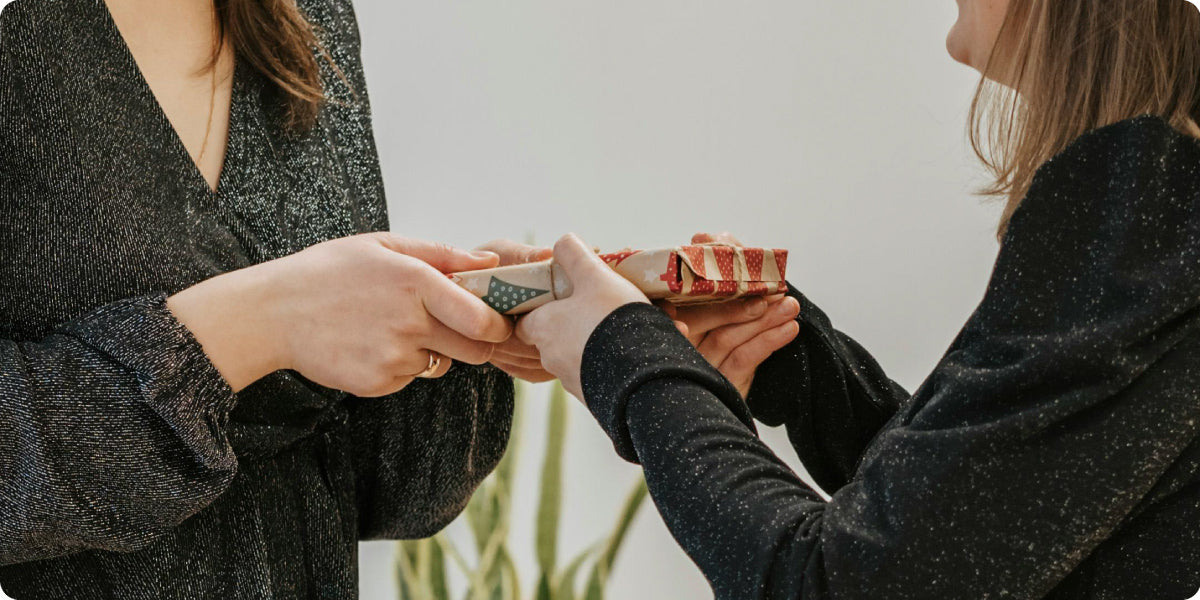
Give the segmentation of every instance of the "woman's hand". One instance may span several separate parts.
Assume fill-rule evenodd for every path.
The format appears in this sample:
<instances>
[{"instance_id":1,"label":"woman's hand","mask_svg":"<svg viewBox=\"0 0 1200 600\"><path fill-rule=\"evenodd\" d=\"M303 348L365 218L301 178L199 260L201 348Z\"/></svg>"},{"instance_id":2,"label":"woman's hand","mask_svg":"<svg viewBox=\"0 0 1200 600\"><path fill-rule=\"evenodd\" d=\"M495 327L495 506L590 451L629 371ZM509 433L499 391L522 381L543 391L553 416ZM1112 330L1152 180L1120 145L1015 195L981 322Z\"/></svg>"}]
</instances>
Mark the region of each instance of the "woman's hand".
<instances>
[{"instance_id":1,"label":"woman's hand","mask_svg":"<svg viewBox=\"0 0 1200 600\"><path fill-rule=\"evenodd\" d=\"M546 382L555 379L554 375L545 370L541 362L541 357L536 347L524 343L517 336L513 336L498 346L490 363L511 376L536 383ZM483 245L476 249L496 253L499 257L499 265L504 266L549 260L553 254L553 249L528 245L508 240L496 240Z\"/></svg>"},{"instance_id":2,"label":"woman's hand","mask_svg":"<svg viewBox=\"0 0 1200 600\"><path fill-rule=\"evenodd\" d=\"M191 330L217 368L235 391L278 369L294 369L318 384L366 397L384 396L404 388L429 366L430 352L474 365L490 361L496 345L510 338L512 324L477 298L448 280L443 273L495 267L499 259L494 252L469 252L442 245L377 233L350 237L323 243L291 256L213 278L172 296L167 304L179 320ZM434 376L444 375L451 363L445 359Z\"/></svg>"},{"instance_id":3,"label":"woman's hand","mask_svg":"<svg viewBox=\"0 0 1200 600\"><path fill-rule=\"evenodd\" d=\"M583 398L580 380L581 365L584 348L593 331L612 312L623 305L636 302L648 303L646 296L631 283L618 275L599 258L582 240L572 234L561 239L554 247L554 259L565 271L573 286L573 294L568 298L552 302L537 309L520 319L517 328L517 336L524 342L536 347L546 370L559 378L567 391L578 398Z\"/></svg>"},{"instance_id":4,"label":"woman's hand","mask_svg":"<svg viewBox=\"0 0 1200 600\"><path fill-rule=\"evenodd\" d=\"M706 360L730 380L744 397L748 395L758 366L774 353L795 339L799 332L799 325L796 319L800 311L799 301L782 295L768 298L755 298L718 304L678 307L667 304L663 307ZM715 235L700 233L692 237L692 243L722 243L741 247L741 243L727 232Z\"/></svg>"},{"instance_id":5,"label":"woman's hand","mask_svg":"<svg viewBox=\"0 0 1200 600\"><path fill-rule=\"evenodd\" d=\"M676 322L678 327L709 363L719 370L738 390L744 398L748 395L758 367L774 353L795 339L799 332L799 324L796 319L800 311L799 303L793 298L782 296L767 298L755 298L718 304L675 307L668 304L662 307Z\"/></svg>"}]
</instances>

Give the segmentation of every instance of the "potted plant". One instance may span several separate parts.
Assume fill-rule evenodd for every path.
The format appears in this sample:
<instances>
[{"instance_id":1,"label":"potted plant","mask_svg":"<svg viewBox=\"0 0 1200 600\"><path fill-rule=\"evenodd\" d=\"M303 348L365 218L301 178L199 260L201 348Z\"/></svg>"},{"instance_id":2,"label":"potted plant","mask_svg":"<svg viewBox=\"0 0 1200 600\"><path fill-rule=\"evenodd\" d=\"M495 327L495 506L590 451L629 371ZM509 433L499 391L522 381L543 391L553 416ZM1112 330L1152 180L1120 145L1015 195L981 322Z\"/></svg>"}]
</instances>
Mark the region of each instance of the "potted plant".
<instances>
[{"instance_id":1,"label":"potted plant","mask_svg":"<svg viewBox=\"0 0 1200 600\"><path fill-rule=\"evenodd\" d=\"M465 578L467 587L463 600L602 600L616 559L631 524L647 495L646 483L641 479L630 492L608 536L565 563L558 560L558 540L562 493L562 475L569 401L565 390L556 382L551 394L546 432L547 442L542 465L535 534L538 572L535 588L523 596L519 573L508 548L514 474L519 450L528 387L523 385L519 388L509 449L495 472L484 482L468 504L464 514L474 545L473 562L443 533L430 539L398 542L396 568L401 600L452 600L448 574L454 569Z\"/></svg>"}]
</instances>

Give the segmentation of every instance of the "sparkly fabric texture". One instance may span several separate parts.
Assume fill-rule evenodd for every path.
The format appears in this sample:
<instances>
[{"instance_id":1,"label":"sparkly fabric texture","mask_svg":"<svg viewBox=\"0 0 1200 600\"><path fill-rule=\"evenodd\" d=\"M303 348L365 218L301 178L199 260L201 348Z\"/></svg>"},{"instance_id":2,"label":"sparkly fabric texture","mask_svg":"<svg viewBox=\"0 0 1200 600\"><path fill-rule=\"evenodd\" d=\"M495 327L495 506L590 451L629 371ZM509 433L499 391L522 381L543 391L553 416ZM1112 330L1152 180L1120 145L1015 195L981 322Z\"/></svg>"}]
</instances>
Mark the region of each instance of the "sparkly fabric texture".
<instances>
[{"instance_id":1,"label":"sparkly fabric texture","mask_svg":"<svg viewBox=\"0 0 1200 600\"><path fill-rule=\"evenodd\" d=\"M189 332L165 309L166 296L221 273L287 255L330 238L389 229L353 10L347 0L300 0L350 86L326 68L327 102L314 129L301 137L280 130L280 99L256 72L242 65L235 70L229 149L217 194L209 190L139 72L102 0L16 0L0 13L0 401L0 584L13 598L354 598L357 594L357 543L359 539L427 536L451 521L504 452L511 423L512 381L494 368L456 367L443 380L417 382L394 397L366 401L315 385L292 372L275 373L234 396Z\"/></svg>"},{"instance_id":2,"label":"sparkly fabric texture","mask_svg":"<svg viewBox=\"0 0 1200 600\"><path fill-rule=\"evenodd\" d=\"M795 476L743 423L737 392L712 368L697 376L699 357L663 314L646 305L620 308L595 331L585 351L583 381L587 403L619 447L631 449L644 468L652 495L672 533L712 583L717 599L1025 599L1186 600L1200 587L1200 183L1200 145L1156 118L1142 117L1090 132L1042 168L1004 239L986 296L928 379L912 397L890 382L864 350L836 331L806 299L800 338L766 364L749 398L755 414L771 423L786 423L797 450L833 497L826 503Z\"/></svg>"}]
</instances>

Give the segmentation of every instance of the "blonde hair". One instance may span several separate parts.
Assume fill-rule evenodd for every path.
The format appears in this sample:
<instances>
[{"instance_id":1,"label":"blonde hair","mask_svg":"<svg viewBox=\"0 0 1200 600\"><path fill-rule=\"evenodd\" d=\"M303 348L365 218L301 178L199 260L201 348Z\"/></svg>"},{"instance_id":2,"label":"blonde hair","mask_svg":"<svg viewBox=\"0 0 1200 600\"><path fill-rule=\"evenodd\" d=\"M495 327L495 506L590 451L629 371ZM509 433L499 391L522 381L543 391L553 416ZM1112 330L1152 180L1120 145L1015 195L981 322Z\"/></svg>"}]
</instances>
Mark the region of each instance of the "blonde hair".
<instances>
[{"instance_id":1,"label":"blonde hair","mask_svg":"<svg viewBox=\"0 0 1200 600\"><path fill-rule=\"evenodd\" d=\"M969 137L976 154L995 178L982 192L1006 202L998 231L1001 237L1039 167L1087 131L1141 115L1158 115L1180 131L1200 136L1200 12L1183 0L1011 0L1007 15L970 109Z\"/></svg>"}]
</instances>

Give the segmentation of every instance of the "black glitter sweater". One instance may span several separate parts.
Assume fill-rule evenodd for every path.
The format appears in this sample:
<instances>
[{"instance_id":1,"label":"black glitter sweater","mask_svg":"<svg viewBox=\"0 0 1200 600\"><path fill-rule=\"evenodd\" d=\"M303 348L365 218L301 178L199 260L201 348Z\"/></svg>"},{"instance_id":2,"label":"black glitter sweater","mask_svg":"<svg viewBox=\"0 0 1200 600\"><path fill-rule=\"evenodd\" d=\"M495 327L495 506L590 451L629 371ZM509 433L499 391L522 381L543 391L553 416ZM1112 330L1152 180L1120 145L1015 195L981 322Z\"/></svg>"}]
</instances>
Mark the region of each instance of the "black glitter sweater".
<instances>
[{"instance_id":1,"label":"black glitter sweater","mask_svg":"<svg viewBox=\"0 0 1200 600\"><path fill-rule=\"evenodd\" d=\"M1044 166L1006 234L986 296L929 378L911 397L889 381L863 349L830 327L827 319L802 297L802 335L763 366L747 403L689 345L664 315L645 304L616 310L594 333L584 353L584 398L623 456L642 463L655 502L675 537L704 572L720 600L784 599L971 600L990 598L1037 599L1186 600L1200 588L1200 143L1147 116L1090 132ZM768 423L786 425L799 455L833 499L825 503L756 438L751 412Z\"/></svg>"},{"instance_id":2,"label":"black glitter sweater","mask_svg":"<svg viewBox=\"0 0 1200 600\"><path fill-rule=\"evenodd\" d=\"M278 127L280 102L258 74L243 65L236 69L228 153L217 193L211 192L146 85L102 0L16 0L0 13L0 566L0 585L16 599L203 598L354 598L357 594L357 542L361 539L427 536L451 520L504 452L511 419L512 381L494 369L457 367L443 380L418 382L391 398L363 401L313 384L290 372L275 373L234 396L191 335L165 308L165 296L221 273L283 256L328 239L389 228L353 11L348 0L300 0L355 93L326 68L327 102L314 129L302 137L289 137Z\"/></svg>"}]
</instances>

